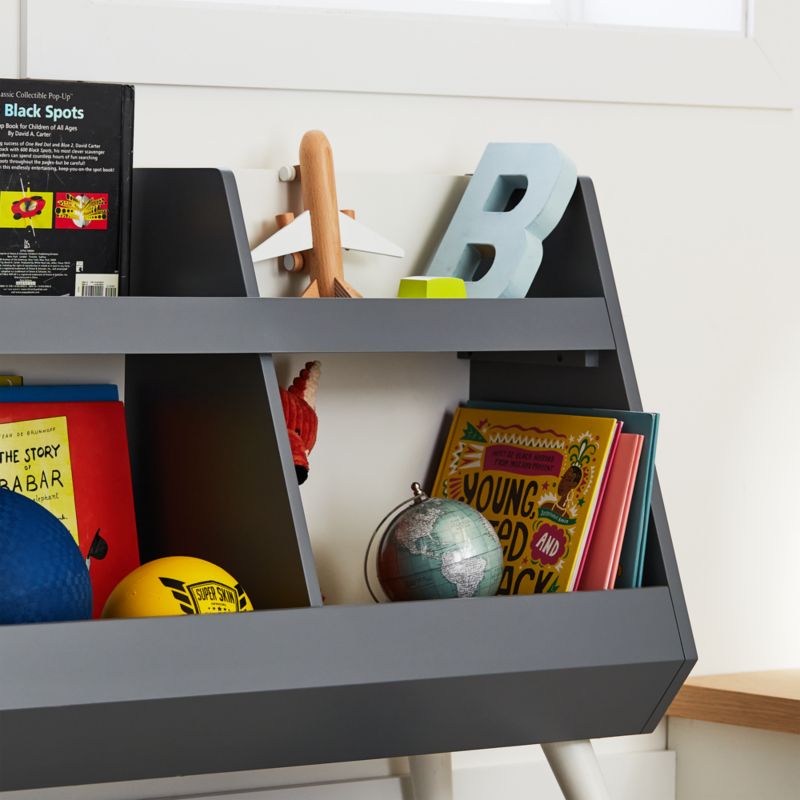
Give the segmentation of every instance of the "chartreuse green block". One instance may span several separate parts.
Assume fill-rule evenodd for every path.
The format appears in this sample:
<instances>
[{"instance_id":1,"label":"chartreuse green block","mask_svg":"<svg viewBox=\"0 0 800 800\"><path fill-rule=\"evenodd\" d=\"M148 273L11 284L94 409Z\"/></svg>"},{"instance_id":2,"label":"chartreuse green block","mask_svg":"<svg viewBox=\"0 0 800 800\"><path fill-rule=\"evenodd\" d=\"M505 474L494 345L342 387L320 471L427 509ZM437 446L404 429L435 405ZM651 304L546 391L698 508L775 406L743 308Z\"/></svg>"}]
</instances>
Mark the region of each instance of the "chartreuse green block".
<instances>
[{"instance_id":1,"label":"chartreuse green block","mask_svg":"<svg viewBox=\"0 0 800 800\"><path fill-rule=\"evenodd\" d=\"M456 277L464 280L468 297L498 297L521 298L526 296L542 260L543 250L542 240L550 234L563 215L574 192L577 181L576 169L571 160L552 144L494 144L488 145L436 252L426 271L427 276Z\"/></svg>"},{"instance_id":2,"label":"chartreuse green block","mask_svg":"<svg viewBox=\"0 0 800 800\"><path fill-rule=\"evenodd\" d=\"M466 298L467 294L464 281L460 278L452 277L441 277L415 276L402 279L400 283L398 298Z\"/></svg>"}]
</instances>

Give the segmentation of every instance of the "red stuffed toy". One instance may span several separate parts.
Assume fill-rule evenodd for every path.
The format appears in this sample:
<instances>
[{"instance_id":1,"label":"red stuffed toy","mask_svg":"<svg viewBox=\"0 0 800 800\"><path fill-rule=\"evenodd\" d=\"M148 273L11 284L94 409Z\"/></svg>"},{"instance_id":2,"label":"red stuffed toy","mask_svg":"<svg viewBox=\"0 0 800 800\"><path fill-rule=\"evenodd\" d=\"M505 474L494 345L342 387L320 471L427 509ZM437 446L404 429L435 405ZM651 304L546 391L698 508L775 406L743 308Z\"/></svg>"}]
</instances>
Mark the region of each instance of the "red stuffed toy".
<instances>
[{"instance_id":1,"label":"red stuffed toy","mask_svg":"<svg viewBox=\"0 0 800 800\"><path fill-rule=\"evenodd\" d=\"M306 362L305 367L295 379L288 390L280 388L281 400L298 481L302 483L306 480L309 470L308 456L316 441L318 422L315 406L321 368L320 361Z\"/></svg>"}]
</instances>

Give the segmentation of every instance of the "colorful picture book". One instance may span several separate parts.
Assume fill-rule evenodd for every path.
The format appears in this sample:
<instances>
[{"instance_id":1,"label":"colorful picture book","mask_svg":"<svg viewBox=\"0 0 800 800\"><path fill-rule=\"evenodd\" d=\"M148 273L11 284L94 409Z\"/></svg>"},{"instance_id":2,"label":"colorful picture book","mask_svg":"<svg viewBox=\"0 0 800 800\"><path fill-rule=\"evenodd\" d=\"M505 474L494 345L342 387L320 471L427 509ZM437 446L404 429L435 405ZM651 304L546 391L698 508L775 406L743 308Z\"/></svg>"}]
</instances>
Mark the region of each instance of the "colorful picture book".
<instances>
[{"instance_id":1,"label":"colorful picture book","mask_svg":"<svg viewBox=\"0 0 800 800\"><path fill-rule=\"evenodd\" d=\"M27 495L47 508L65 523L88 562L93 591L93 616L99 617L106 599L116 584L139 565L138 547L123 403L106 401L53 402L0 402L0 485Z\"/></svg>"},{"instance_id":2,"label":"colorful picture book","mask_svg":"<svg viewBox=\"0 0 800 800\"><path fill-rule=\"evenodd\" d=\"M0 191L0 295L37 296L49 295L114 296L128 294L129 269L134 93L133 86L79 82L0 78Z\"/></svg>"},{"instance_id":3,"label":"colorful picture book","mask_svg":"<svg viewBox=\"0 0 800 800\"><path fill-rule=\"evenodd\" d=\"M461 407L456 412L433 488L433 496L461 500L481 512L494 525L504 549L504 569L498 594L523 594L570 591L575 588L596 513L608 463L620 429L616 419L470 407Z\"/></svg>"},{"instance_id":4,"label":"colorful picture book","mask_svg":"<svg viewBox=\"0 0 800 800\"><path fill-rule=\"evenodd\" d=\"M626 529L622 540L621 551L615 584L615 588L638 588L642 586L654 472L655 454L658 435L659 417L656 413L614 409L480 402L480 407L543 413L556 413L570 415L585 415L612 418L622 422L624 432L643 436L640 465L636 475ZM467 403L468 407L479 404Z\"/></svg>"}]
</instances>

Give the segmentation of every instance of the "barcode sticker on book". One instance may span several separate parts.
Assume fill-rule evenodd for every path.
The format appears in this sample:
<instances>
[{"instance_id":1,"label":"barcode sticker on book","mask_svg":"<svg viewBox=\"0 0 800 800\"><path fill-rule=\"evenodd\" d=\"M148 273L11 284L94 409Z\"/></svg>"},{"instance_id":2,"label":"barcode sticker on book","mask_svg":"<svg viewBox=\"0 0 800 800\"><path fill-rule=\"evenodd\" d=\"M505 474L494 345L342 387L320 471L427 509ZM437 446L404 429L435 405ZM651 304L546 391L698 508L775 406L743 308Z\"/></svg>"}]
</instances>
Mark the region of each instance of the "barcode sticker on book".
<instances>
[{"instance_id":1,"label":"barcode sticker on book","mask_svg":"<svg viewBox=\"0 0 800 800\"><path fill-rule=\"evenodd\" d=\"M115 274L106 274L78 273L76 275L75 296L92 297L114 297L118 296L118 290L119 276Z\"/></svg>"}]
</instances>

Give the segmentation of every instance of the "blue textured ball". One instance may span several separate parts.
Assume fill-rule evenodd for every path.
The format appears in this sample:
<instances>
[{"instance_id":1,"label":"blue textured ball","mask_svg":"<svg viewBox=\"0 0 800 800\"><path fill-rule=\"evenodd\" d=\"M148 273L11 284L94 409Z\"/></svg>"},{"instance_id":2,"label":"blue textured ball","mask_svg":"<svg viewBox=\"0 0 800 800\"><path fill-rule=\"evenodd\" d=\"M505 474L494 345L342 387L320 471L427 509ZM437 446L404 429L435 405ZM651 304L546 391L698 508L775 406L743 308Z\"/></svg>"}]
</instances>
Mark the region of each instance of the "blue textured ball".
<instances>
[{"instance_id":1,"label":"blue textured ball","mask_svg":"<svg viewBox=\"0 0 800 800\"><path fill-rule=\"evenodd\" d=\"M0 489L0 620L0 624L13 624L88 619L92 611L92 595L89 574L85 561L69 530L49 511L29 498L6 489Z\"/></svg>"}]
</instances>

